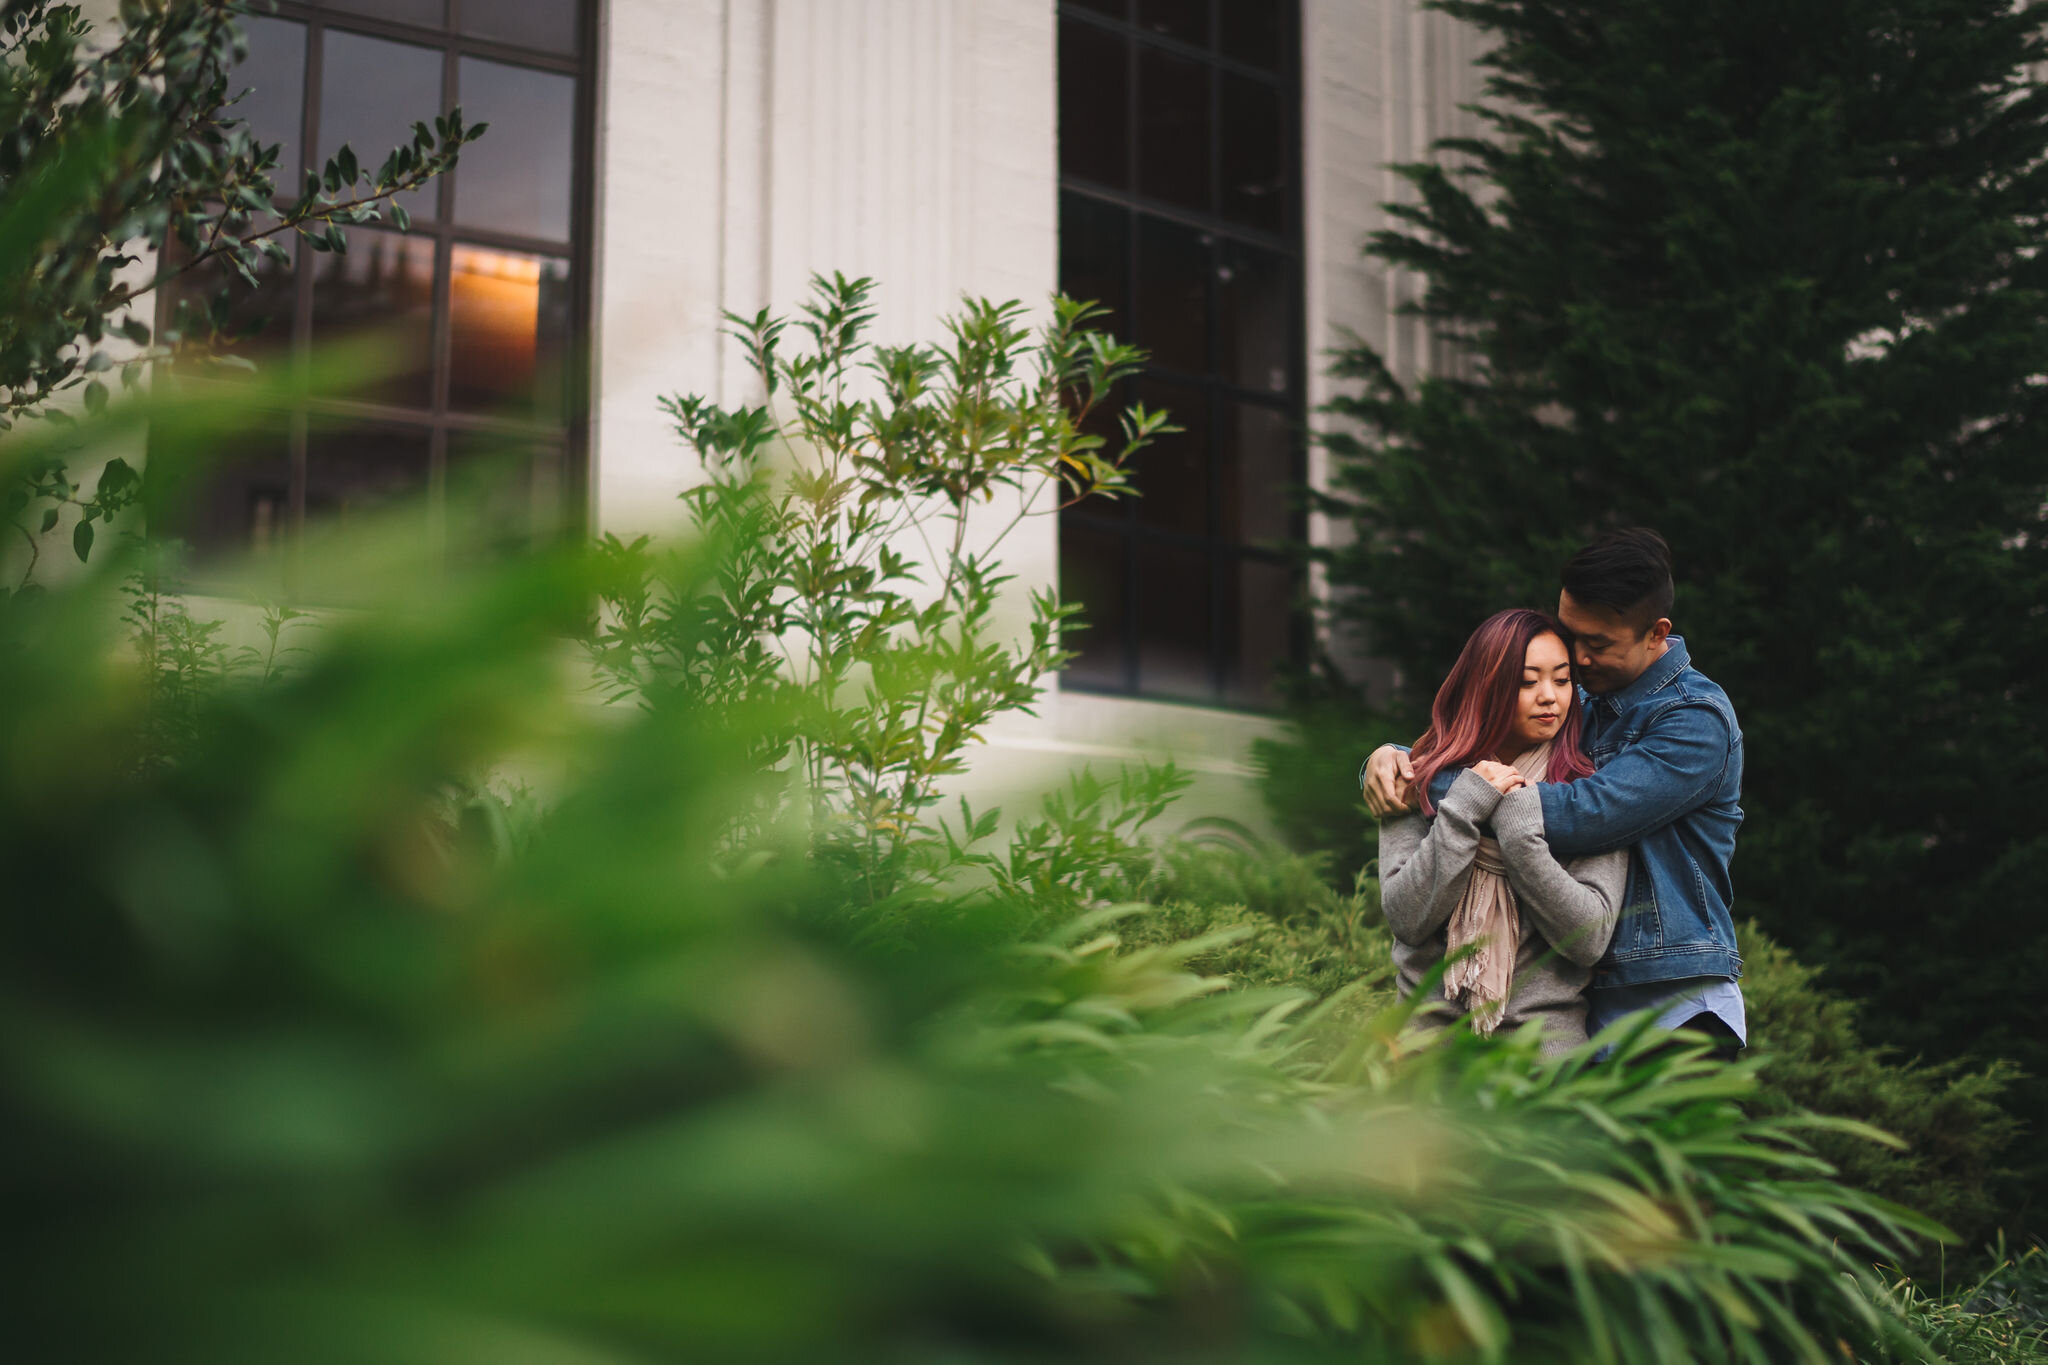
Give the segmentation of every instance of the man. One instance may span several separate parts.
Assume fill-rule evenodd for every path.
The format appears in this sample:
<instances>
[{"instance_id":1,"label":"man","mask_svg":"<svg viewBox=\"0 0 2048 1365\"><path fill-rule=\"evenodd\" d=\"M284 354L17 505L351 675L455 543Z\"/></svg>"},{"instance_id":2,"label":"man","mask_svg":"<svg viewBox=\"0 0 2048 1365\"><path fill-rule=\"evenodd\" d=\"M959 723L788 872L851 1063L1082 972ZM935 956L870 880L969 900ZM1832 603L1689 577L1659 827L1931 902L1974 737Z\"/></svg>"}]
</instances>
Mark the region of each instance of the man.
<instances>
[{"instance_id":1,"label":"man","mask_svg":"<svg viewBox=\"0 0 2048 1365\"><path fill-rule=\"evenodd\" d=\"M1684 640L1670 633L1673 586L1669 548L1655 531L1636 528L1605 534L1575 555L1562 572L1558 617L1568 634L1585 714L1584 747L1598 771L1574 783L1540 786L1545 834L1554 854L1564 859L1633 846L1623 914L1587 993L1589 1032L1637 1010L1656 1009L1660 1026L1706 1032L1729 1057L1746 1045L1746 1020L1732 914L1731 858L1742 813L1738 804L1742 764L1741 733L1726 693L1692 667ZM1407 751L1386 745L1370 756L1361 777L1369 807L1378 819L1415 804ZM1456 774L1438 774L1444 788Z\"/></svg>"}]
</instances>

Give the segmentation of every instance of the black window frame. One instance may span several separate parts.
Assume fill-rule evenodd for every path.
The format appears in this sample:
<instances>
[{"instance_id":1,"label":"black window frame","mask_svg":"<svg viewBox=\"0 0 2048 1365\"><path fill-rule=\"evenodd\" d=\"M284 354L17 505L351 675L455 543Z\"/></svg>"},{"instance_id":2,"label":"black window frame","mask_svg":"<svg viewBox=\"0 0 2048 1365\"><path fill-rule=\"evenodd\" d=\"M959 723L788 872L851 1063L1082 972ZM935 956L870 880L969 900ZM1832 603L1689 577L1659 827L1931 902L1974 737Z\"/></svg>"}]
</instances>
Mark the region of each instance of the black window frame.
<instances>
[{"instance_id":1,"label":"black window frame","mask_svg":"<svg viewBox=\"0 0 2048 1365\"><path fill-rule=\"evenodd\" d=\"M491 438L560 452L551 490L555 507L551 526L533 528L539 535L589 535L590 420L593 374L596 144L603 0L579 0L573 55L526 47L461 32L462 6L493 0L445 0L441 27L420 26L306 0L277 0L268 11L250 17L286 20L305 25L304 83L296 145L303 168L280 167L275 177L282 205L299 191L305 170L318 170L324 39L333 30L438 50L441 61L440 106L429 111L424 100L418 114L428 121L461 105L460 65L468 57L566 75L575 82L568 240L537 238L456 222L455 192L462 165L427 186L435 205L431 223L414 213L406 238L434 242L430 401L425 409L361 397L312 396L277 412L288 432L290 486L283 565L286 595L299 595L294 562L306 530L308 455L315 422L355 423L425 432L429 442L427 489L438 522L444 508L450 441ZM457 410L450 405L453 252L462 246L567 259L570 274L568 335L563 367L560 421ZM302 367L311 351L318 254L295 240L292 313L281 359ZM157 301L158 327L169 326L179 291L165 288ZM374 165L389 148L355 148L364 165ZM352 241L359 232L396 232L386 224L347 229ZM176 383L210 385L224 382L180 374Z\"/></svg>"},{"instance_id":2,"label":"black window frame","mask_svg":"<svg viewBox=\"0 0 2048 1365\"><path fill-rule=\"evenodd\" d=\"M1224 431L1219 417L1227 401L1280 412L1288 435L1285 474L1290 490L1286 541L1305 542L1308 516L1299 491L1307 484L1307 378L1300 4L1284 6L1277 67L1270 70L1235 60L1221 51L1224 0L1208 2L1209 43L1200 46L1145 27L1139 0L1060 0L1057 23L1089 26L1124 39L1124 186L1077 175L1061 157L1059 188L1063 232L1073 198L1120 211L1125 217L1124 299L1105 300L1121 318L1121 339L1145 340L1139 288L1142 224L1150 218L1202 232L1210 251L1204 302L1209 347L1205 374L1148 364L1145 376L1196 390L1205 408L1208 508L1205 534L1145 524L1134 500L1084 502L1060 513L1061 529L1117 538L1121 552L1120 682L1062 676L1063 690L1265 712L1278 705L1265 684L1252 684L1245 668L1266 666L1245 658L1229 608L1232 577L1245 564L1266 564L1289 569L1291 597L1286 655L1267 664L1300 666L1307 657L1311 631L1301 604L1305 579L1296 557L1282 547L1225 538ZM1150 50L1208 66L1210 209L1200 211L1142 193L1140 61ZM1208 565L1208 687L1206 696L1149 686L1140 668L1145 606L1138 551L1148 545L1200 552ZM1236 243L1280 256L1288 263L1288 384L1279 391L1237 384L1220 373L1218 264ZM1280 233L1272 233L1222 215L1225 75L1258 81L1278 88L1283 164L1288 170ZM1060 555L1064 597L1068 576L1064 546Z\"/></svg>"}]
</instances>

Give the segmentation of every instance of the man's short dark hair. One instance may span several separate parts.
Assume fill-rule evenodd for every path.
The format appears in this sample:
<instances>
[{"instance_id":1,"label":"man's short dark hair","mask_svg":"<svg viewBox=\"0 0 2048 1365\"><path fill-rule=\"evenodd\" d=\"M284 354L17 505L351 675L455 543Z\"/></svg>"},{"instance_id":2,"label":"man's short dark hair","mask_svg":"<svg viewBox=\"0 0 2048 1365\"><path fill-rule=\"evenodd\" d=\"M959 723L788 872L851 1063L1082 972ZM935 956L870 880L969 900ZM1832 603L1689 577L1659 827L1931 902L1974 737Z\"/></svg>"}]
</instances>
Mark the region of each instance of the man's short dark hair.
<instances>
[{"instance_id":1,"label":"man's short dark hair","mask_svg":"<svg viewBox=\"0 0 2048 1365\"><path fill-rule=\"evenodd\" d=\"M1576 603L1604 607L1622 616L1640 634L1647 631L1661 618L1669 618L1674 596L1671 556L1668 545L1658 533L1647 528L1633 527L1604 533L1574 555L1561 571L1562 586Z\"/></svg>"}]
</instances>

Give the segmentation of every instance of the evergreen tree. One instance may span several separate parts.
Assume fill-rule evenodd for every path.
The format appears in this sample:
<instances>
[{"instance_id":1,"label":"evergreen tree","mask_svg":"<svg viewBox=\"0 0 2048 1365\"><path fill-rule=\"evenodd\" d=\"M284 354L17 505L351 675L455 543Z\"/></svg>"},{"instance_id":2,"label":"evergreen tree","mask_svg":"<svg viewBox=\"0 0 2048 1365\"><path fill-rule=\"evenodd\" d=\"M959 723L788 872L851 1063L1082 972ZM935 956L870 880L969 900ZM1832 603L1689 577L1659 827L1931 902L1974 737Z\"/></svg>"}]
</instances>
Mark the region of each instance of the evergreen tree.
<instances>
[{"instance_id":1,"label":"evergreen tree","mask_svg":"<svg viewBox=\"0 0 2048 1365\"><path fill-rule=\"evenodd\" d=\"M1679 566L1678 631L1736 702L1746 735L1745 823L1735 869L1739 902L1844 990L1867 998L1869 1031L1912 1052L2001 1054L2048 1078L2048 530L2048 259L2039 252L2048 196L2048 96L2029 74L2044 57L2042 8L2000 0L1448 0L1436 7L1489 33L1488 139L1443 143L1447 164L1402 167L1417 196L1370 250L1428 280L1420 312L1463 356L1459 364L1409 387L1363 348L1342 361L1356 394L1334 406L1355 421L1327 506L1356 526L1356 542L1327 554L1340 624L1402 669L1408 693L1392 703L1411 722L1474 623L1506 604L1555 605L1559 565L1595 529L1639 522L1663 531ZM2048 1116L2048 1083L2036 1079L2021 1102L2037 1123Z\"/></svg>"}]
</instances>

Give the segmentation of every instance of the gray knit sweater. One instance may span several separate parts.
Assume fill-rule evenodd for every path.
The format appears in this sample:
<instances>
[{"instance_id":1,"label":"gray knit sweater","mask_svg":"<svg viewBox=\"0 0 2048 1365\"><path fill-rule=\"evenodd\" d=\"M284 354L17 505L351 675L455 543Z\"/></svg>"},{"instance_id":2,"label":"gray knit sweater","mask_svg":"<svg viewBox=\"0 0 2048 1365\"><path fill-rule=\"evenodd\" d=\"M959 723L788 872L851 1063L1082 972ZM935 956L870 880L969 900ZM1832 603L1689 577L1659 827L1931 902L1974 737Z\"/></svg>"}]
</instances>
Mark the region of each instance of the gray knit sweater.
<instances>
[{"instance_id":1,"label":"gray knit sweater","mask_svg":"<svg viewBox=\"0 0 2048 1365\"><path fill-rule=\"evenodd\" d=\"M1432 819L1414 813L1387 821L1380 828L1379 859L1383 910L1395 938L1393 953L1402 991L1411 992L1445 954L1447 925L1469 880L1482 825L1490 822L1521 911L1521 943L1515 966L1515 985L1499 1028L1510 1031L1532 1020L1542 1021L1545 1054L1556 1054L1586 1040L1584 990L1610 939L1625 889L1629 851L1623 849L1559 865L1545 842L1540 795L1532 785L1504 797L1469 769L1458 776ZM1449 1007L1440 1003L1420 1016L1438 1026L1453 1017ZM1440 985L1430 998L1442 1002Z\"/></svg>"}]
</instances>

